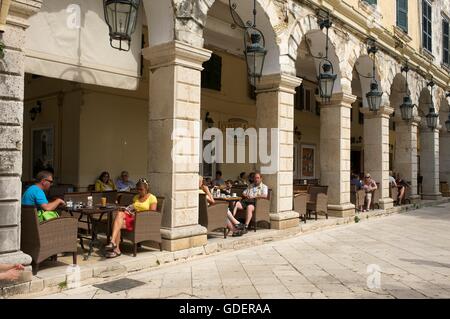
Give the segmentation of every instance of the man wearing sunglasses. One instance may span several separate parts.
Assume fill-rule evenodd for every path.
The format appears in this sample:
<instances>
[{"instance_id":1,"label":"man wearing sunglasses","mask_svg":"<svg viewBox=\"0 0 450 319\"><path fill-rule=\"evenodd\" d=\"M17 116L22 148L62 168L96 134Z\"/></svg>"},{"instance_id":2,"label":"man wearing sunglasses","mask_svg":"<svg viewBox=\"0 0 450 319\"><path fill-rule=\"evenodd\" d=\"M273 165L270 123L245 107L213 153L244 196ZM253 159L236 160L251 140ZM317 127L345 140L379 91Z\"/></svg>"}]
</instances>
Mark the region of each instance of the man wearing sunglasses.
<instances>
[{"instance_id":1,"label":"man wearing sunglasses","mask_svg":"<svg viewBox=\"0 0 450 319\"><path fill-rule=\"evenodd\" d=\"M35 206L38 210L49 211L53 211L61 205L65 205L65 202L61 199L57 199L51 202L49 202L45 194L45 192L49 190L53 183L53 174L47 171L42 171L37 174L36 179L36 183L28 188L22 197L22 205L31 206Z\"/></svg>"}]
</instances>

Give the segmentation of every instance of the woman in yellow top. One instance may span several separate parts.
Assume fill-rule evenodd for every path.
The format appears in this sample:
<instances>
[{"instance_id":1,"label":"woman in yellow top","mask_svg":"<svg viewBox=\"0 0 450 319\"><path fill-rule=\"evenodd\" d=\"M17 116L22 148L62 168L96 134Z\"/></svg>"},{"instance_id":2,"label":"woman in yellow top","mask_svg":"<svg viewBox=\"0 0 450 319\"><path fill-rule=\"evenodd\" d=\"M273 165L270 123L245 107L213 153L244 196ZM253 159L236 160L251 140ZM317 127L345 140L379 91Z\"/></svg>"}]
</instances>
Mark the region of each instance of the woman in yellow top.
<instances>
[{"instance_id":1,"label":"woman in yellow top","mask_svg":"<svg viewBox=\"0 0 450 319\"><path fill-rule=\"evenodd\" d=\"M107 250L106 258L114 258L120 256L121 252L119 246L121 239L121 230L133 231L134 228L135 214L145 211L156 211L157 207L157 198L153 195L149 193L149 182L145 179L140 179L136 185L138 193L133 200L133 204L125 208L123 208L118 211L114 221L111 243L104 248Z\"/></svg>"},{"instance_id":2,"label":"woman in yellow top","mask_svg":"<svg viewBox=\"0 0 450 319\"><path fill-rule=\"evenodd\" d=\"M111 191L116 190L116 187L113 181L110 177L110 175L109 173L105 171L106 172L102 172L95 184L95 190L96 192L100 192Z\"/></svg>"}]
</instances>

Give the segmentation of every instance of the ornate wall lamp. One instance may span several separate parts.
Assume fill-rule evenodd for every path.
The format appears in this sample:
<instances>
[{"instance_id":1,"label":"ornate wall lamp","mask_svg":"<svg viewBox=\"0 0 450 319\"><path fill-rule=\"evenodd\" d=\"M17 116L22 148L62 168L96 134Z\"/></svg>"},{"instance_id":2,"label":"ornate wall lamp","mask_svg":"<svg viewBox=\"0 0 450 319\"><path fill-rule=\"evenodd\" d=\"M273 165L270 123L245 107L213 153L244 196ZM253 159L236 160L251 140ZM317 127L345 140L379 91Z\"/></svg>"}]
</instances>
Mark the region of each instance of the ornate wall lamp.
<instances>
[{"instance_id":1,"label":"ornate wall lamp","mask_svg":"<svg viewBox=\"0 0 450 319\"><path fill-rule=\"evenodd\" d=\"M33 108L30 109L29 114L30 112L30 117L31 121L35 121L37 117L37 115L41 113L42 111L42 102L38 100Z\"/></svg>"},{"instance_id":2,"label":"ornate wall lamp","mask_svg":"<svg viewBox=\"0 0 450 319\"><path fill-rule=\"evenodd\" d=\"M229 6L232 19L233 17L234 24L244 29L244 53L246 60L248 77L251 84L254 86L256 85L256 80L262 77L267 51L265 47L265 37L261 30L257 29L256 22L257 11L256 8L256 0L253 0L253 21L248 21L244 24L239 17L238 13L236 12L237 4L233 3L229 0Z\"/></svg>"}]
</instances>

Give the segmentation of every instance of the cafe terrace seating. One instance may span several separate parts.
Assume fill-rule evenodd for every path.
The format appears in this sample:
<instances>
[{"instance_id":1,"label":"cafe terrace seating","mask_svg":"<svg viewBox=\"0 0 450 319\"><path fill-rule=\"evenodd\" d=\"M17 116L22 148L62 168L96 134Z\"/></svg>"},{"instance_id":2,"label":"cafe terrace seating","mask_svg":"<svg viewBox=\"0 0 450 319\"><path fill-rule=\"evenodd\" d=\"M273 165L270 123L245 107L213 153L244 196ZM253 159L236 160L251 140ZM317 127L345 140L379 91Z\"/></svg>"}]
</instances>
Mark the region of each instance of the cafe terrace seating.
<instances>
[{"instance_id":1,"label":"cafe terrace seating","mask_svg":"<svg viewBox=\"0 0 450 319\"><path fill-rule=\"evenodd\" d=\"M228 237L227 236L227 230L226 225L227 219L228 203L224 201L218 201L213 205L208 206L205 194L199 194L199 224L206 228L209 233L219 229L223 229L224 233L224 238Z\"/></svg>"},{"instance_id":2,"label":"cafe terrace seating","mask_svg":"<svg viewBox=\"0 0 450 319\"><path fill-rule=\"evenodd\" d=\"M21 211L21 250L32 257L32 266L33 274L36 275L39 269L39 264L50 257L55 256L59 253L73 253L73 264L77 264L77 236L78 222L76 218L70 217L62 217L39 223L37 209L33 206L22 206Z\"/></svg>"}]
</instances>

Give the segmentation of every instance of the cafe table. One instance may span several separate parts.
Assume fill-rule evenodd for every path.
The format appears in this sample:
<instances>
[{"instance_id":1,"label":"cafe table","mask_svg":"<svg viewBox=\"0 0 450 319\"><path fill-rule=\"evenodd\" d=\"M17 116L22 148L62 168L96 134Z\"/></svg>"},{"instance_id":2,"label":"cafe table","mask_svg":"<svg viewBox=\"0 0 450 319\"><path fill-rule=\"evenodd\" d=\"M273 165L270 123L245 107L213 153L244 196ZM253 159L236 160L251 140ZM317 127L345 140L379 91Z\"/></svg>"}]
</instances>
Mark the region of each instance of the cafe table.
<instances>
[{"instance_id":1,"label":"cafe table","mask_svg":"<svg viewBox=\"0 0 450 319\"><path fill-rule=\"evenodd\" d=\"M217 201L224 201L229 203L229 207L231 211L233 210L236 203L242 200L242 197L214 197L214 200Z\"/></svg>"},{"instance_id":2,"label":"cafe table","mask_svg":"<svg viewBox=\"0 0 450 319\"><path fill-rule=\"evenodd\" d=\"M87 255L84 256L84 260L88 260L92 253L95 244L101 244L98 238L98 227L101 223L105 214L107 218L107 229L106 233L107 237L107 245L110 241L112 229L112 224L113 212L116 211L118 206L114 204L107 204L106 206L96 205L89 207L85 206L81 207L67 207L63 208L63 211L67 212L73 217L75 213L79 214L78 221L80 223L88 223L89 238L79 232L78 237L80 239L82 247L84 249L82 242L84 238L89 240L89 249ZM86 221L82 219L86 216Z\"/></svg>"}]
</instances>

